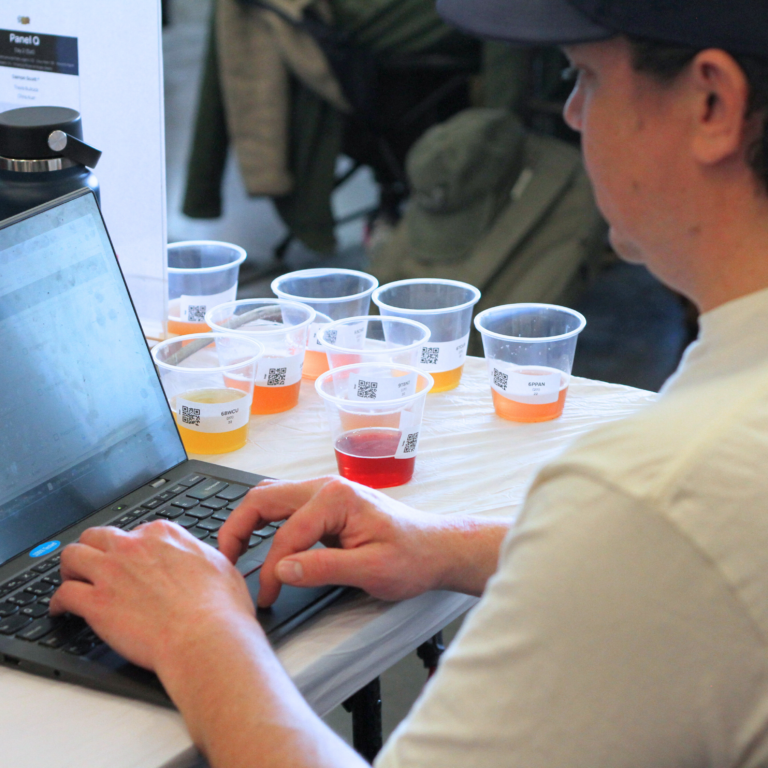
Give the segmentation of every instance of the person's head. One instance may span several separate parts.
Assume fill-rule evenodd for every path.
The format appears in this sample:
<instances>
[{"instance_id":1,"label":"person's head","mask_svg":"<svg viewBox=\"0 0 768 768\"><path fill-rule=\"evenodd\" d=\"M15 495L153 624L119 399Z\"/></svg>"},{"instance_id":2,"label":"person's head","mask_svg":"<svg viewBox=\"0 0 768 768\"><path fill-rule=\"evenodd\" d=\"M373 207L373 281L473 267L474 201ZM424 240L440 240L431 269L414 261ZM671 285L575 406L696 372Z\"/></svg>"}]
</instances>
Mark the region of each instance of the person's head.
<instances>
[{"instance_id":1,"label":"person's head","mask_svg":"<svg viewBox=\"0 0 768 768\"><path fill-rule=\"evenodd\" d=\"M668 284L695 295L698 264L691 263L723 233L716 225L726 222L747 198L762 214L768 210L768 0L477 0L438 0L438 8L449 21L477 34L518 43L562 45L578 77L565 111L566 122L581 133L586 167L592 179L598 202L611 227L611 241L624 258L644 261Z\"/></svg>"}]
</instances>

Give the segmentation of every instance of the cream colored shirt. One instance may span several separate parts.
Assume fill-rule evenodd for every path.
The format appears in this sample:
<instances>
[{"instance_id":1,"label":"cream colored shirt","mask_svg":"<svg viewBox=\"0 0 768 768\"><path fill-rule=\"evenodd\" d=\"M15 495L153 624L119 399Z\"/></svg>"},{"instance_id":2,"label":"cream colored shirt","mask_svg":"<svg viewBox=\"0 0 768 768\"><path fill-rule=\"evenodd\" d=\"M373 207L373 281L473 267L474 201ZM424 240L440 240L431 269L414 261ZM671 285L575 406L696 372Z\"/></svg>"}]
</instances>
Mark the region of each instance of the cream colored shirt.
<instances>
[{"instance_id":1,"label":"cream colored shirt","mask_svg":"<svg viewBox=\"0 0 768 768\"><path fill-rule=\"evenodd\" d=\"M499 569L442 662L440 670L377 759L378 768L438 767L655 768L690 766L767 766L768 754L768 290L730 302L702 316L700 337L655 403L631 418L595 430L541 472L530 492L521 519L504 543Z\"/></svg>"}]
</instances>

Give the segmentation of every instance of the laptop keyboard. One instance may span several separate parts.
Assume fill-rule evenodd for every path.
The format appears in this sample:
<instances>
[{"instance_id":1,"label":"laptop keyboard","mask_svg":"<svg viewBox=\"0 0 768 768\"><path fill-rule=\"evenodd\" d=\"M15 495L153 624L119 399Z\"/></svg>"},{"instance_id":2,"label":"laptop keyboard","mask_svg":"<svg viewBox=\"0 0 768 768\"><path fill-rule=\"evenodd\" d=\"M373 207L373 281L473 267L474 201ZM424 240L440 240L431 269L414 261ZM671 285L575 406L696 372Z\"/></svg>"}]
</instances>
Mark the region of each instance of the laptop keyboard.
<instances>
[{"instance_id":1,"label":"laptop keyboard","mask_svg":"<svg viewBox=\"0 0 768 768\"><path fill-rule=\"evenodd\" d=\"M26 571L0 585L0 635L12 636L78 656L86 656L106 646L81 618L70 615L52 617L48 615L48 607L52 593L61 583L60 570L60 553L41 561ZM191 474L137 506L120 504L112 508L118 516L110 525L129 530L157 519L171 520L185 528L198 539L216 548L219 529L247 492L248 486L225 482L199 474ZM251 535L248 547L253 550L260 546L267 548L280 523L271 523L265 528Z\"/></svg>"}]
</instances>

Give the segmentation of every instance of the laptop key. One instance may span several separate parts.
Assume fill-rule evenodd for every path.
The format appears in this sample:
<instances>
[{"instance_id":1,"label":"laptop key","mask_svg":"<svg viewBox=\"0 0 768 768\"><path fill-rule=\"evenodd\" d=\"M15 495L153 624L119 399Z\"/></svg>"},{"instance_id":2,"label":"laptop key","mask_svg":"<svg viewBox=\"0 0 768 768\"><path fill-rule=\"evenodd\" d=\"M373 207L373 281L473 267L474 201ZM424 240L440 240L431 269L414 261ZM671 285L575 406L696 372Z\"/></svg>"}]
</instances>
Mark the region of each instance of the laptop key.
<instances>
[{"instance_id":1,"label":"laptop key","mask_svg":"<svg viewBox=\"0 0 768 768\"><path fill-rule=\"evenodd\" d=\"M51 648L58 648L69 642L87 626L81 618L71 615L66 616L52 617L55 624L53 634L40 642L41 645Z\"/></svg>"},{"instance_id":2,"label":"laptop key","mask_svg":"<svg viewBox=\"0 0 768 768\"><path fill-rule=\"evenodd\" d=\"M16 634L17 638L33 642L40 640L52 632L56 627L58 622L53 617L45 617L36 620L22 631Z\"/></svg>"},{"instance_id":3,"label":"laptop key","mask_svg":"<svg viewBox=\"0 0 768 768\"><path fill-rule=\"evenodd\" d=\"M228 487L227 483L213 479L209 479L186 492L188 497L201 501L205 500L221 492Z\"/></svg>"},{"instance_id":4,"label":"laptop key","mask_svg":"<svg viewBox=\"0 0 768 768\"><path fill-rule=\"evenodd\" d=\"M223 508L227 506L228 502L226 500L218 498L212 498L201 502L200 506L212 510L218 510Z\"/></svg>"},{"instance_id":5,"label":"laptop key","mask_svg":"<svg viewBox=\"0 0 768 768\"><path fill-rule=\"evenodd\" d=\"M250 489L249 487L235 484L230 484L229 487L217 494L218 498L226 500L230 502L241 499Z\"/></svg>"},{"instance_id":6,"label":"laptop key","mask_svg":"<svg viewBox=\"0 0 768 768\"><path fill-rule=\"evenodd\" d=\"M0 620L0 634L5 635L12 635L19 631L32 622L32 618L21 615L16 615Z\"/></svg>"},{"instance_id":7,"label":"laptop key","mask_svg":"<svg viewBox=\"0 0 768 768\"><path fill-rule=\"evenodd\" d=\"M203 519L208 517L212 515L212 510L204 508L202 507L203 506L188 510L185 511L187 515L195 517L199 519Z\"/></svg>"},{"instance_id":8,"label":"laptop key","mask_svg":"<svg viewBox=\"0 0 768 768\"><path fill-rule=\"evenodd\" d=\"M223 509L216 512L212 515L212 519L214 519L222 522L226 521L233 511L227 508L228 509Z\"/></svg>"},{"instance_id":9,"label":"laptop key","mask_svg":"<svg viewBox=\"0 0 768 768\"><path fill-rule=\"evenodd\" d=\"M257 545L262 543L262 538L257 534L251 534L248 545L248 549L251 549Z\"/></svg>"},{"instance_id":10,"label":"laptop key","mask_svg":"<svg viewBox=\"0 0 768 768\"><path fill-rule=\"evenodd\" d=\"M54 589L54 585L50 583L47 583L41 580L40 582L36 582L25 589L25 591L36 596L43 596L51 593Z\"/></svg>"},{"instance_id":11,"label":"laptop key","mask_svg":"<svg viewBox=\"0 0 768 768\"><path fill-rule=\"evenodd\" d=\"M264 539L272 537L276 533L276 529L268 525L258 531L258 534Z\"/></svg>"},{"instance_id":12,"label":"laptop key","mask_svg":"<svg viewBox=\"0 0 768 768\"><path fill-rule=\"evenodd\" d=\"M189 528L189 532L199 540L203 540L207 538L210 532L199 527L194 527L190 529Z\"/></svg>"},{"instance_id":13,"label":"laptop key","mask_svg":"<svg viewBox=\"0 0 768 768\"><path fill-rule=\"evenodd\" d=\"M160 506L163 502L160 498L154 497L145 502L141 503L141 507L146 510L151 510L156 508Z\"/></svg>"},{"instance_id":14,"label":"laptop key","mask_svg":"<svg viewBox=\"0 0 768 768\"><path fill-rule=\"evenodd\" d=\"M211 519L207 520L203 520L199 522L197 527L204 530L211 532L218 531L222 524L222 522Z\"/></svg>"},{"instance_id":15,"label":"laptop key","mask_svg":"<svg viewBox=\"0 0 768 768\"><path fill-rule=\"evenodd\" d=\"M185 515L173 521L178 524L187 529L191 528L198 524L198 519L190 516Z\"/></svg>"},{"instance_id":16,"label":"laptop key","mask_svg":"<svg viewBox=\"0 0 768 768\"><path fill-rule=\"evenodd\" d=\"M187 490L186 486L180 484L176 484L166 491L166 493L170 493L175 496L181 493L183 493Z\"/></svg>"},{"instance_id":17,"label":"laptop key","mask_svg":"<svg viewBox=\"0 0 768 768\"><path fill-rule=\"evenodd\" d=\"M202 475L196 474L191 474L178 481L178 484L183 486L187 488L191 487L203 481L206 478Z\"/></svg>"},{"instance_id":18,"label":"laptop key","mask_svg":"<svg viewBox=\"0 0 768 768\"><path fill-rule=\"evenodd\" d=\"M63 648L64 651L73 655L82 656L86 655L92 651L101 642L89 628L85 634L77 637L70 643Z\"/></svg>"},{"instance_id":19,"label":"laptop key","mask_svg":"<svg viewBox=\"0 0 768 768\"><path fill-rule=\"evenodd\" d=\"M53 585L54 587L61 586L62 580L59 572L57 572L46 576L41 580L44 582Z\"/></svg>"},{"instance_id":20,"label":"laptop key","mask_svg":"<svg viewBox=\"0 0 768 768\"><path fill-rule=\"evenodd\" d=\"M195 508L200 502L196 499L192 499L185 497L172 501L172 505L180 508L185 510Z\"/></svg>"},{"instance_id":21,"label":"laptop key","mask_svg":"<svg viewBox=\"0 0 768 768\"><path fill-rule=\"evenodd\" d=\"M19 606L13 603L6 601L2 601L4 602L0 602L0 618L4 618L13 615L19 611Z\"/></svg>"},{"instance_id":22,"label":"laptop key","mask_svg":"<svg viewBox=\"0 0 768 768\"><path fill-rule=\"evenodd\" d=\"M156 515L166 519L174 519L179 517L184 514L184 510L178 507L170 506L165 508L156 510Z\"/></svg>"},{"instance_id":23,"label":"laptop key","mask_svg":"<svg viewBox=\"0 0 768 768\"><path fill-rule=\"evenodd\" d=\"M39 618L48 614L48 605L46 604L35 603L21 609L21 614L27 616L34 618Z\"/></svg>"},{"instance_id":24,"label":"laptop key","mask_svg":"<svg viewBox=\"0 0 768 768\"><path fill-rule=\"evenodd\" d=\"M36 601L36 595L30 594L26 592L22 592L8 598L8 602L10 602L19 606L25 606Z\"/></svg>"},{"instance_id":25,"label":"laptop key","mask_svg":"<svg viewBox=\"0 0 768 768\"><path fill-rule=\"evenodd\" d=\"M45 561L33 567L31 570L38 574L44 573L54 567L55 563L52 561Z\"/></svg>"}]
</instances>

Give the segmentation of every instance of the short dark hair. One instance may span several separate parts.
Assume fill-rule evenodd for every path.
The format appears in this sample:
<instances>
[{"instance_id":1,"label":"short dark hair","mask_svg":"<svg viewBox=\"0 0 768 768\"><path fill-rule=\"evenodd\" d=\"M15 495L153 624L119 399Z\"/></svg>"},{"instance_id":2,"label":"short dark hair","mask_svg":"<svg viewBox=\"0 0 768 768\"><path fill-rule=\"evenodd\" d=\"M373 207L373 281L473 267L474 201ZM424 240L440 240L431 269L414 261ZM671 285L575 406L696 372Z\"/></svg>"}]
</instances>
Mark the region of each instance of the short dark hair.
<instances>
[{"instance_id":1,"label":"short dark hair","mask_svg":"<svg viewBox=\"0 0 768 768\"><path fill-rule=\"evenodd\" d=\"M762 135L749 150L748 160L750 165L761 184L764 191L768 191L768 60L751 56L730 54L744 72L750 88L749 98L745 117L762 113ZM635 71L647 73L661 83L669 84L682 72L701 49L674 45L629 36L632 54L632 64Z\"/></svg>"}]
</instances>

